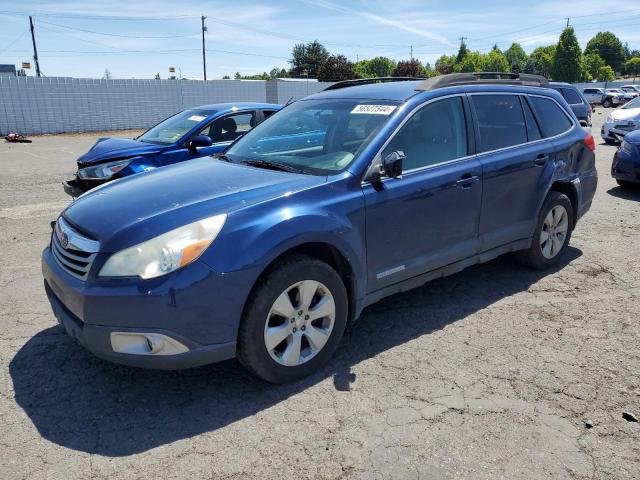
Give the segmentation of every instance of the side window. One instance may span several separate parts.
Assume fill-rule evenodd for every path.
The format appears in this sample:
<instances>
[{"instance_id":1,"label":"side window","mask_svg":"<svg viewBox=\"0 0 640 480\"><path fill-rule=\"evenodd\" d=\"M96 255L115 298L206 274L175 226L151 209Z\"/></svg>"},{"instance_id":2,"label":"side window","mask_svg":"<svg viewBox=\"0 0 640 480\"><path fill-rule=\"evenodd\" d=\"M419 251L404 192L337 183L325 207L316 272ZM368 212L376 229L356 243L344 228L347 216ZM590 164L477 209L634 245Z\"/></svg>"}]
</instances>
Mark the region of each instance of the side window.
<instances>
[{"instance_id":1,"label":"side window","mask_svg":"<svg viewBox=\"0 0 640 480\"><path fill-rule=\"evenodd\" d=\"M535 118L525 98L521 96L522 104L524 110L527 132L528 141L533 141L538 140L542 138L539 127Z\"/></svg>"},{"instance_id":2,"label":"side window","mask_svg":"<svg viewBox=\"0 0 640 480\"><path fill-rule=\"evenodd\" d=\"M583 103L581 98L578 93L574 90L569 88L563 88L562 93L565 99L566 99L568 103L574 105Z\"/></svg>"},{"instance_id":3,"label":"side window","mask_svg":"<svg viewBox=\"0 0 640 480\"><path fill-rule=\"evenodd\" d=\"M561 107L554 101L550 99L537 96L529 96L533 106L541 122L542 132L545 137L551 137L567 131L572 127L573 123Z\"/></svg>"},{"instance_id":4,"label":"side window","mask_svg":"<svg viewBox=\"0 0 640 480\"><path fill-rule=\"evenodd\" d=\"M383 158L390 153L397 150L403 151L406 157L402 170L407 171L425 166L432 165L467 156L467 133L463 103L461 97L452 97L430 103L418 111L405 123L386 147L382 153Z\"/></svg>"},{"instance_id":5,"label":"side window","mask_svg":"<svg viewBox=\"0 0 640 480\"><path fill-rule=\"evenodd\" d=\"M472 99L478 123L481 151L485 152L527 143L527 133L522 109L519 96L515 95L489 95L473 95Z\"/></svg>"},{"instance_id":6,"label":"side window","mask_svg":"<svg viewBox=\"0 0 640 480\"><path fill-rule=\"evenodd\" d=\"M278 111L274 110L265 110L263 111L264 119L270 118L269 117Z\"/></svg>"},{"instance_id":7,"label":"side window","mask_svg":"<svg viewBox=\"0 0 640 480\"><path fill-rule=\"evenodd\" d=\"M585 89L584 88L583 93L588 94L592 94L597 93L597 91L593 89Z\"/></svg>"},{"instance_id":8,"label":"side window","mask_svg":"<svg viewBox=\"0 0 640 480\"><path fill-rule=\"evenodd\" d=\"M212 139L214 143L225 142L229 142L235 140L238 136L242 135L250 130L255 126L257 121L255 112L245 112L237 114L229 115L217 119L201 133L208 134Z\"/></svg>"}]
</instances>

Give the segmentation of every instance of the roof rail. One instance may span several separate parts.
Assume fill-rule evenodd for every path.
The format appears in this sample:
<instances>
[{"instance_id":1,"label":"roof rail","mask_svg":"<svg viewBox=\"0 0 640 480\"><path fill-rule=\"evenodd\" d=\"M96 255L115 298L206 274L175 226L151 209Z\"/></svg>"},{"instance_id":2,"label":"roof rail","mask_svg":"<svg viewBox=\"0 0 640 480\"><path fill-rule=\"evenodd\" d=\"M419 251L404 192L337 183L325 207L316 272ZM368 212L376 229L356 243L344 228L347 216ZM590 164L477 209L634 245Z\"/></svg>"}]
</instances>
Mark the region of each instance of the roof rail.
<instances>
[{"instance_id":1,"label":"roof rail","mask_svg":"<svg viewBox=\"0 0 640 480\"><path fill-rule=\"evenodd\" d=\"M433 77L425 80L415 89L418 91L427 91L451 86L475 84L516 85L531 86L548 88L549 84L548 80L544 77L539 75L495 72L476 72L474 73L457 73Z\"/></svg>"},{"instance_id":2,"label":"roof rail","mask_svg":"<svg viewBox=\"0 0 640 480\"><path fill-rule=\"evenodd\" d=\"M337 82L323 89L323 91L334 90L360 85L379 83L406 81L424 80L426 77L375 77L371 78L357 79L348 80Z\"/></svg>"}]
</instances>

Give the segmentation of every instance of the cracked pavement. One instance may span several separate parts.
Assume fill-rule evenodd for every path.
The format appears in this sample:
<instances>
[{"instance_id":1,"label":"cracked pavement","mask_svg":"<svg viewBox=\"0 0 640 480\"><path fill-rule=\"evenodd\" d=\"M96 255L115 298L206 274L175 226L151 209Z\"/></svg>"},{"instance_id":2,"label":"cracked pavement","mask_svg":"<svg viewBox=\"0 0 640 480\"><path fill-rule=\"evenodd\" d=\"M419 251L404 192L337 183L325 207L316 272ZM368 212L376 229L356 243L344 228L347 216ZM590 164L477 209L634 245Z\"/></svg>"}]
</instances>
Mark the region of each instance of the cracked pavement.
<instances>
[{"instance_id":1,"label":"cracked pavement","mask_svg":"<svg viewBox=\"0 0 640 480\"><path fill-rule=\"evenodd\" d=\"M479 479L637 479L640 471L640 425L621 418L625 409L640 417L640 254L640 189L630 193L619 188L608 174L615 147L597 144L599 187L592 209L578 225L564 264L554 271L528 271L506 256L369 306L325 369L296 384L272 386L251 378L235 361L178 372L147 371L105 363L75 344L54 321L42 285L38 256L50 238L50 223L67 202L59 182L73 173L76 157L88 149L101 134L35 137L32 145L0 143L0 479L150 478ZM597 110L593 132L599 144L599 128L608 110Z\"/></svg>"}]
</instances>

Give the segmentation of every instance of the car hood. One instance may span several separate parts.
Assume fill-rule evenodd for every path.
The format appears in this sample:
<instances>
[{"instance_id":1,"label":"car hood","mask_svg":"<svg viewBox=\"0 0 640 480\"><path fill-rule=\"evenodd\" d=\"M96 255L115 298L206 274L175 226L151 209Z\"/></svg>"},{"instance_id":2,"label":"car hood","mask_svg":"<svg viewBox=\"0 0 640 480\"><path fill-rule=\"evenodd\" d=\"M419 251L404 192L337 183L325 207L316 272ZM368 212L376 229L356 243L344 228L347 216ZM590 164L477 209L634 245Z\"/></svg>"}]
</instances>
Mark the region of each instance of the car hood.
<instances>
[{"instance_id":1,"label":"car hood","mask_svg":"<svg viewBox=\"0 0 640 480\"><path fill-rule=\"evenodd\" d=\"M640 130L635 130L625 135L624 139L628 142L633 144L637 144L640 143Z\"/></svg>"},{"instance_id":2,"label":"car hood","mask_svg":"<svg viewBox=\"0 0 640 480\"><path fill-rule=\"evenodd\" d=\"M621 120L625 120L632 119L640 115L640 108L633 108L631 109L620 109L614 110L611 114L611 118L616 121Z\"/></svg>"},{"instance_id":3,"label":"car hood","mask_svg":"<svg viewBox=\"0 0 640 480\"><path fill-rule=\"evenodd\" d=\"M100 163L113 159L117 159L149 154L158 152L164 148L164 146L137 141L132 139L120 138L100 138L96 143L88 152L78 158L77 162L83 166Z\"/></svg>"},{"instance_id":4,"label":"car hood","mask_svg":"<svg viewBox=\"0 0 640 480\"><path fill-rule=\"evenodd\" d=\"M101 242L101 251L114 252L192 222L221 213L227 213L320 184L326 181L325 177L277 171L230 163L208 157L204 157L187 162L169 166L110 182L88 192L67 207L62 216L85 234Z\"/></svg>"}]
</instances>

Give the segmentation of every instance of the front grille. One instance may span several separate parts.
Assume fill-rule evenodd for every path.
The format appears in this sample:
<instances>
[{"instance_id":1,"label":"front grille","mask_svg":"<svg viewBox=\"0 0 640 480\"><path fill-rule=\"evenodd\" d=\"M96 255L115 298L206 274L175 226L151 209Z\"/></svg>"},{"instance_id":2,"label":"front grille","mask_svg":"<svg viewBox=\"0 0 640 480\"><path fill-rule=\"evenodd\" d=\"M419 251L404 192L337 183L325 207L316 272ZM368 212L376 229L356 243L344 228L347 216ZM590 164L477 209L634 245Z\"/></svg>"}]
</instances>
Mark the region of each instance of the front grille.
<instances>
[{"instance_id":1,"label":"front grille","mask_svg":"<svg viewBox=\"0 0 640 480\"><path fill-rule=\"evenodd\" d=\"M69 226L62 218L59 218L55 225L52 237L51 248L54 257L60 266L71 275L82 280L86 279L99 249L99 243L80 234ZM66 246L63 246L61 239L65 241Z\"/></svg>"}]
</instances>

